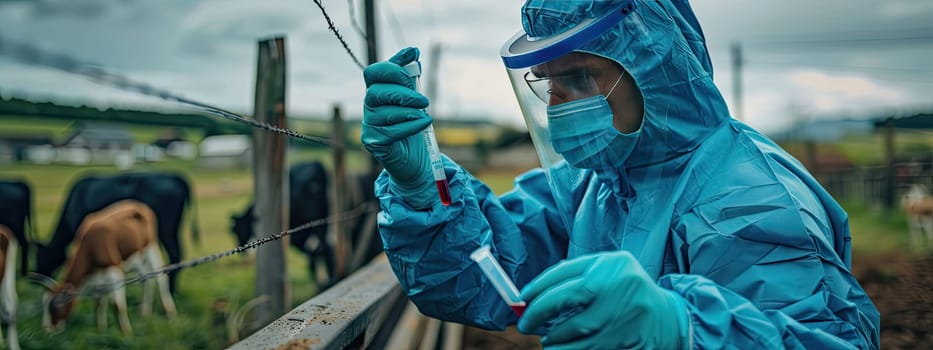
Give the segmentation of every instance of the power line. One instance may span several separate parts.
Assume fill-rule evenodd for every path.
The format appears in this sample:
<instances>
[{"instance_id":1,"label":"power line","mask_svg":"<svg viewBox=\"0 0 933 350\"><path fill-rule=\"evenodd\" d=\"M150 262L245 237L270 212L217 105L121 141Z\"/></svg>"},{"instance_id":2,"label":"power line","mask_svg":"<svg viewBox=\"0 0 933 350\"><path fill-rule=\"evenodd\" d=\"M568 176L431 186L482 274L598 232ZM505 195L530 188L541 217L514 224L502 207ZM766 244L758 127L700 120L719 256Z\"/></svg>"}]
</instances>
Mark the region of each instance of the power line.
<instances>
[{"instance_id":1,"label":"power line","mask_svg":"<svg viewBox=\"0 0 933 350\"><path fill-rule=\"evenodd\" d=\"M367 40L367 37L361 26L359 24L357 18L357 14L355 8L355 0L347 0L348 5L348 9L351 25L364 41Z\"/></svg>"}]
</instances>

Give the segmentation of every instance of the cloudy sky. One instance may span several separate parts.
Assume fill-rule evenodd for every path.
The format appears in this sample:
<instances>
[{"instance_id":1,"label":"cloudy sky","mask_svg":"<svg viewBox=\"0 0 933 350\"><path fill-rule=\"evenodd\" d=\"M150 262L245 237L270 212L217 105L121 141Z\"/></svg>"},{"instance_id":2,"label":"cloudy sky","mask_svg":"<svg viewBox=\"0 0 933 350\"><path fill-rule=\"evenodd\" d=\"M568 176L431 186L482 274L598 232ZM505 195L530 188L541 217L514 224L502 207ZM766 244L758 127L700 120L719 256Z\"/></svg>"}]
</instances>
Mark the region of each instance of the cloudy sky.
<instances>
[{"instance_id":1,"label":"cloudy sky","mask_svg":"<svg viewBox=\"0 0 933 350\"><path fill-rule=\"evenodd\" d=\"M361 72L329 30L323 16L312 0L0 0L0 35L7 40L30 43L38 48L68 55L189 98L248 115L252 109L257 39L285 35L288 58L288 114L301 117L326 117L334 104L341 104L348 117L359 117L364 89ZM906 114L933 109L933 23L933 2L924 0L787 0L779 1L705 0L692 3L706 34L714 64L715 80L732 109L734 100L730 45L739 43L745 63L742 68L744 107L740 114L751 125L768 132L807 118L866 117L879 114ZM502 43L520 28L520 0L377 0L380 58L384 59L405 46L419 46L425 54L432 45L442 46L437 72L438 90L433 107L436 119L485 117L519 126L522 118L497 53ZM95 84L79 76L28 65L0 55L0 95L104 106L179 107L152 98ZM361 60L366 60L365 41L352 23L363 24L362 0L320 0L353 51Z\"/></svg>"}]
</instances>

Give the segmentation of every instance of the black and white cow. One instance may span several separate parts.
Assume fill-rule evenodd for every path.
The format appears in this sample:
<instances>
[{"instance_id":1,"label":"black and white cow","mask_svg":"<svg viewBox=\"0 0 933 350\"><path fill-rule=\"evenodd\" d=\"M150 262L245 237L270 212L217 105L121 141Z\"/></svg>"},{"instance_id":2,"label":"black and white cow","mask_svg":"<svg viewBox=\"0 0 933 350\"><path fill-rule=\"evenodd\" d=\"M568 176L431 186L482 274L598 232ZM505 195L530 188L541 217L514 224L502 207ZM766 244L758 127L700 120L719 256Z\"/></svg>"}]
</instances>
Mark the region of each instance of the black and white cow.
<instances>
[{"instance_id":1,"label":"black and white cow","mask_svg":"<svg viewBox=\"0 0 933 350\"><path fill-rule=\"evenodd\" d=\"M25 275L28 271L28 263L29 244L31 240L27 239L27 232L34 237L36 227L33 220L32 212L31 193L30 187L25 181L7 179L5 180L0 180L0 225L6 226L13 234L19 245L20 255L19 260L20 274Z\"/></svg>"},{"instance_id":2,"label":"black and white cow","mask_svg":"<svg viewBox=\"0 0 933 350\"><path fill-rule=\"evenodd\" d=\"M289 229L312 221L328 218L330 205L328 194L329 182L327 171L320 162L313 161L294 164L289 168ZM289 234L290 245L305 254L308 261L308 268L312 281L325 288L332 283L335 267L334 250L327 238L328 224L323 224ZM244 245L254 238L254 206L250 205L243 213L232 215L232 230L239 245ZM373 183L368 176L354 176L357 182L349 185L358 190L351 198L351 206L374 200ZM356 245L364 224L364 220L351 220L351 237ZM366 252L366 258L370 258L382 251L378 236L373 236L376 242L367 244L370 248ZM316 267L322 260L325 265L327 279L323 281L317 280Z\"/></svg>"},{"instance_id":3,"label":"black and white cow","mask_svg":"<svg viewBox=\"0 0 933 350\"><path fill-rule=\"evenodd\" d=\"M182 256L180 225L186 206L193 206L193 199L188 181L182 175L167 173L127 173L114 175L84 177L74 184L62 208L58 224L48 244L38 244L36 272L50 277L66 261L68 247L74 240L77 229L88 214L99 211L111 204L126 199L135 199L148 205L156 214L158 231L157 236L169 259L170 264L179 263ZM192 219L192 238L197 242L199 238L196 215L192 209L189 214ZM177 271L169 274L170 287L173 293L177 290Z\"/></svg>"}]
</instances>

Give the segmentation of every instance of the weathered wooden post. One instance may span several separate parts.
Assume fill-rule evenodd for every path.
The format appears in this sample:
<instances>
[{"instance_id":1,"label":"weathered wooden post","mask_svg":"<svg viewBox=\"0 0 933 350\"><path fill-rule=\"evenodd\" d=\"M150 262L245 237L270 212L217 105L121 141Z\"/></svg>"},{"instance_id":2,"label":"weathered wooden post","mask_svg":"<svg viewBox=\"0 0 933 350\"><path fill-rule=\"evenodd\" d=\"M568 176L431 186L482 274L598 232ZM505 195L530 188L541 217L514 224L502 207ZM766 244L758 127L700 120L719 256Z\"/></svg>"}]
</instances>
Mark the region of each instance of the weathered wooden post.
<instances>
[{"instance_id":1,"label":"weathered wooden post","mask_svg":"<svg viewBox=\"0 0 933 350\"><path fill-rule=\"evenodd\" d=\"M378 39L379 35L377 35L377 12L375 6L375 0L364 0L365 26L367 45L367 64L373 64L378 62ZM375 179L382 169L381 165L374 157L370 157L370 172L371 178Z\"/></svg>"},{"instance_id":2,"label":"weathered wooden post","mask_svg":"<svg viewBox=\"0 0 933 350\"><path fill-rule=\"evenodd\" d=\"M351 250L344 221L340 218L348 210L345 198L346 188L345 151L345 135L340 106L336 104L333 109L332 132L333 180L330 192L331 203L330 210L330 223L328 236L334 238L335 269L333 278L338 281L350 273Z\"/></svg>"},{"instance_id":3,"label":"weathered wooden post","mask_svg":"<svg viewBox=\"0 0 933 350\"><path fill-rule=\"evenodd\" d=\"M286 140L284 135L255 128L253 132L253 162L255 213L257 219L253 225L259 239L284 231L288 224L288 174L285 170ZM285 106L285 53L283 36L260 41L255 88L254 119L264 122L286 129ZM287 278L285 256L287 240L282 239L262 245L257 249L256 266L256 296L266 296L269 301L257 307L253 321L253 328L258 330L290 309L290 290Z\"/></svg>"},{"instance_id":4,"label":"weathered wooden post","mask_svg":"<svg viewBox=\"0 0 933 350\"><path fill-rule=\"evenodd\" d=\"M893 209L895 205L897 188L896 179L894 140L895 137L894 118L889 118L884 121L883 128L883 148L885 166L884 177L884 186L882 191L883 195L883 207L888 210Z\"/></svg>"}]
</instances>

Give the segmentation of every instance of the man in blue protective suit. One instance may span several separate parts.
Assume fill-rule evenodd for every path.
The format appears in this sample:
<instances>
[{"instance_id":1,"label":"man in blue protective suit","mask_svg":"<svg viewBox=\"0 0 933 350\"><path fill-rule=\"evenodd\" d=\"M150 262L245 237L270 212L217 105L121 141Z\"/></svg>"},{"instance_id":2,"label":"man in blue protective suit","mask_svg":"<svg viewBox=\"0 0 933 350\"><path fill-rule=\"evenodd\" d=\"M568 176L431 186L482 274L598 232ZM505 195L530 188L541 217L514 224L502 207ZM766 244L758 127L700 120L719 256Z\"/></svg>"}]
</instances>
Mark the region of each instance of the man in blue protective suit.
<instances>
[{"instance_id":1,"label":"man in blue protective suit","mask_svg":"<svg viewBox=\"0 0 933 350\"><path fill-rule=\"evenodd\" d=\"M412 47L364 70L367 88L361 142L386 169L375 184L381 203L379 227L389 261L405 292L426 316L499 330L515 322L521 332L539 334L546 349L709 348L769 349L776 348L879 348L879 314L850 271L850 237L846 214L800 163L754 129L731 118L712 78L712 68L698 21L686 1L527 1L522 9L523 30L503 46L501 54L543 166L517 177L514 189L500 197L449 158L443 160L453 202L445 206L438 199L421 131L432 121L423 109L429 105L403 67L419 57ZM471 252L488 245L529 306L519 319L469 258Z\"/></svg>"}]
</instances>

